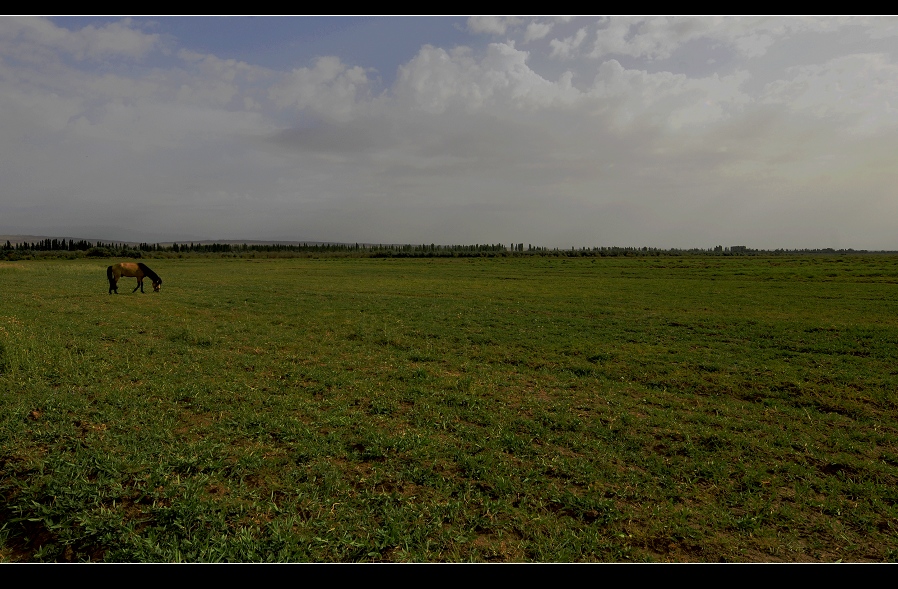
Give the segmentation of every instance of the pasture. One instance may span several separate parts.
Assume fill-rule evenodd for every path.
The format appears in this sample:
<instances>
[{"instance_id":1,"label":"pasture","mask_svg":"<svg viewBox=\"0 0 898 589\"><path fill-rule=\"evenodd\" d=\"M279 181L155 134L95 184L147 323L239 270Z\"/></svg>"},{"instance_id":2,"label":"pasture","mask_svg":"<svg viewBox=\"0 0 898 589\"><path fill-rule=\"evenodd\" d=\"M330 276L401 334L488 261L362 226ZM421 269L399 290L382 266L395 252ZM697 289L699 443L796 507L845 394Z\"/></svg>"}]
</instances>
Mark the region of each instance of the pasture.
<instances>
[{"instance_id":1,"label":"pasture","mask_svg":"<svg viewBox=\"0 0 898 589\"><path fill-rule=\"evenodd\" d=\"M161 293L129 293L135 279L123 278L121 295L109 296L106 267L118 259L0 262L0 561L898 561L898 257L870 256L787 257L363 259L145 259L166 283Z\"/></svg>"}]
</instances>

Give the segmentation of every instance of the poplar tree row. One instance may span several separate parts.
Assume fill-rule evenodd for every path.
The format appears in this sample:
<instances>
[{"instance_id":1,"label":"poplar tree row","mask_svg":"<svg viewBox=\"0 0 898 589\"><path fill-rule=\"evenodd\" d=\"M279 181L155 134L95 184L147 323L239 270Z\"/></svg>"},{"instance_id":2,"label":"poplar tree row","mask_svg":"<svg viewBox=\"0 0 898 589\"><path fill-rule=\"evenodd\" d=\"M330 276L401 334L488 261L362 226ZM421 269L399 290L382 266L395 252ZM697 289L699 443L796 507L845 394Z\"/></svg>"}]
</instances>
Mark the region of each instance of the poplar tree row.
<instances>
[{"instance_id":1,"label":"poplar tree row","mask_svg":"<svg viewBox=\"0 0 898 589\"><path fill-rule=\"evenodd\" d=\"M195 255L219 255L243 257L261 255L281 257L319 255L357 257L490 257L503 256L614 257L678 256L695 255L730 256L801 254L837 254L870 253L866 250L840 249L793 249L761 250L740 246L682 249L670 249L641 247L585 247L565 249L540 247L521 243L501 244L446 245L428 244L372 244L304 243L283 244L275 243L178 243L162 244L110 242L47 238L33 243L25 242L13 244L8 240L0 249L0 259L20 259L30 257L128 257L132 258Z\"/></svg>"}]
</instances>

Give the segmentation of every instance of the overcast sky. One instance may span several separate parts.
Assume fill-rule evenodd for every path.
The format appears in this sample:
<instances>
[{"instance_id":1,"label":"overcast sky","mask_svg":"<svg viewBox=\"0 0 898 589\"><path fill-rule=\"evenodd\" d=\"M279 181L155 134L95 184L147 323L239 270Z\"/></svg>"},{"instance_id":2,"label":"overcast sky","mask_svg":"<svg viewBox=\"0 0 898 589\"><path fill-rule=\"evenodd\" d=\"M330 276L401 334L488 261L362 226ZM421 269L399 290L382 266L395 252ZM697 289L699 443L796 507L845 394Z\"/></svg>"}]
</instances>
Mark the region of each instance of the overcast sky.
<instances>
[{"instance_id":1,"label":"overcast sky","mask_svg":"<svg viewBox=\"0 0 898 589\"><path fill-rule=\"evenodd\" d=\"M882 17L679 17L129 18L0 16L0 232L146 241L221 239L462 244L521 243L563 248L593 246L812 248L898 249L898 19Z\"/></svg>"}]
</instances>

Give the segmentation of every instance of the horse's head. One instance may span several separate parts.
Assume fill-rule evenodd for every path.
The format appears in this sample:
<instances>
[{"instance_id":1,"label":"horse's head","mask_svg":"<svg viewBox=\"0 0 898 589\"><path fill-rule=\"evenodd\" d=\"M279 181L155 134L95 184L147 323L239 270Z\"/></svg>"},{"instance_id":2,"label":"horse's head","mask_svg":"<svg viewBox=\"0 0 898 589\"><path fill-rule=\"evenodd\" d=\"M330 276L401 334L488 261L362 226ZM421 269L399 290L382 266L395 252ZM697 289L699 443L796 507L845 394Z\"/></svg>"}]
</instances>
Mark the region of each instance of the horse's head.
<instances>
[{"instance_id":1,"label":"horse's head","mask_svg":"<svg viewBox=\"0 0 898 589\"><path fill-rule=\"evenodd\" d=\"M153 288L154 292L160 292L162 283L160 279L159 281L153 281Z\"/></svg>"}]
</instances>

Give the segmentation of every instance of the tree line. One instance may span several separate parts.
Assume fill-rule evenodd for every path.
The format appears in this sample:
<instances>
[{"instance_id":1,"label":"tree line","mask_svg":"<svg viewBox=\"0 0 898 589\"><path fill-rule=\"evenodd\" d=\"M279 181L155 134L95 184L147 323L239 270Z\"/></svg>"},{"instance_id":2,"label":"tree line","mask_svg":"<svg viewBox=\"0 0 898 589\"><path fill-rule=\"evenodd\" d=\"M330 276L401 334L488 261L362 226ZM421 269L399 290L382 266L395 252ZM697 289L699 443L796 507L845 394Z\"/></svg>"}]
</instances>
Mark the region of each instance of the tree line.
<instances>
[{"instance_id":1,"label":"tree line","mask_svg":"<svg viewBox=\"0 0 898 589\"><path fill-rule=\"evenodd\" d=\"M288 256L333 255L368 257L394 257L477 256L506 254L510 250L503 244L448 245L426 244L368 244L312 243L289 244L277 243L252 244L216 243L130 243L56 239L49 238L36 242L23 242L12 244L8 239L0 251L0 258L11 259L22 259L30 257L129 257L133 258L182 256L187 255L217 255L248 256L261 255Z\"/></svg>"},{"instance_id":2,"label":"tree line","mask_svg":"<svg viewBox=\"0 0 898 589\"><path fill-rule=\"evenodd\" d=\"M727 256L801 254L846 254L871 253L867 250L841 249L787 249L763 250L739 246L680 249L676 248L624 247L573 247L569 249L541 247L528 244L526 248L523 243L458 245L416 244L267 243L263 244L251 243L129 243L47 238L36 242L24 242L13 244L8 240L0 249L0 259L10 260L49 257L74 257L121 258L204 256L237 257L304 257L319 256L384 258L465 257L551 256L562 257L614 257L681 256L698 255Z\"/></svg>"}]
</instances>

